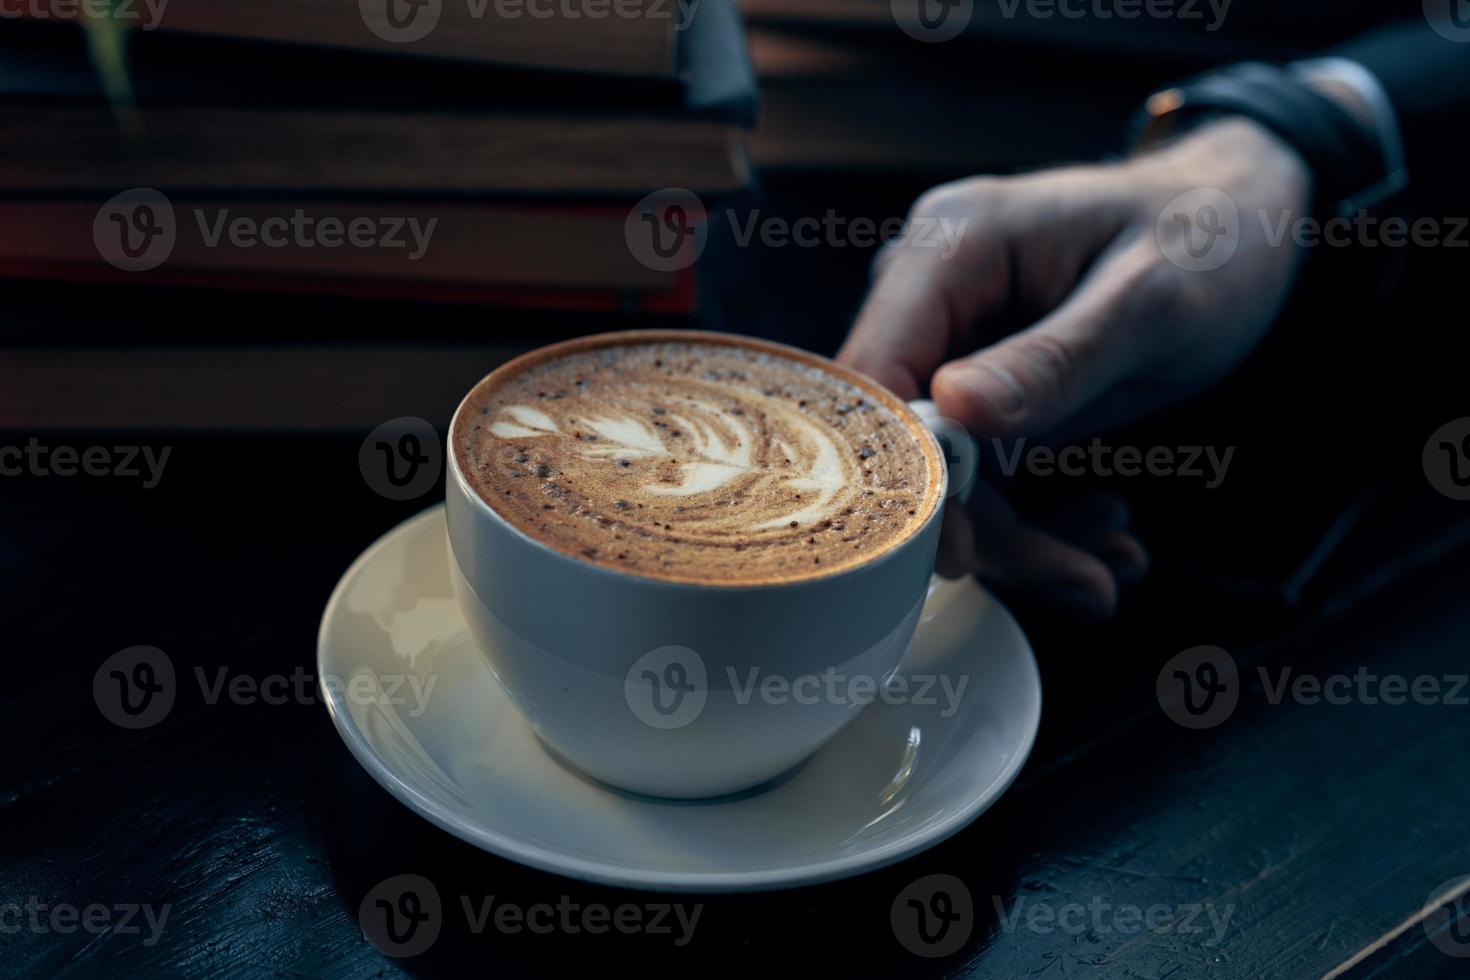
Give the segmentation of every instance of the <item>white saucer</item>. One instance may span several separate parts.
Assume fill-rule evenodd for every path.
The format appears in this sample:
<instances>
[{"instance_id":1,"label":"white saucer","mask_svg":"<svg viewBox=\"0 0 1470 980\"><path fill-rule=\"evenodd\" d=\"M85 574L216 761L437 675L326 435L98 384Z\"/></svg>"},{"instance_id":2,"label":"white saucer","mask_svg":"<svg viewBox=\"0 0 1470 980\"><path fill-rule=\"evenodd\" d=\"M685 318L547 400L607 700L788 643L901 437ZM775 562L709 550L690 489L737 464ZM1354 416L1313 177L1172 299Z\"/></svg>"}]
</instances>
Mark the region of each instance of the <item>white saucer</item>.
<instances>
[{"instance_id":1,"label":"white saucer","mask_svg":"<svg viewBox=\"0 0 1470 980\"><path fill-rule=\"evenodd\" d=\"M527 865L584 880L652 890L713 892L758 890L809 884L850 876L898 861L949 837L994 803L1014 780L1032 746L1040 718L1040 682L1029 644L1008 612L974 582L935 582L903 669L908 673L971 677L951 717L943 717L946 699L936 686L929 704L875 702L791 776L759 793L712 802L676 803L627 796L592 783L554 761L509 702L466 632L452 592L442 505L408 520L379 539L345 573L326 606L319 634L318 668L329 713L343 739L365 769L395 797L447 831L483 849ZM420 682L420 697L405 676Z\"/></svg>"}]
</instances>

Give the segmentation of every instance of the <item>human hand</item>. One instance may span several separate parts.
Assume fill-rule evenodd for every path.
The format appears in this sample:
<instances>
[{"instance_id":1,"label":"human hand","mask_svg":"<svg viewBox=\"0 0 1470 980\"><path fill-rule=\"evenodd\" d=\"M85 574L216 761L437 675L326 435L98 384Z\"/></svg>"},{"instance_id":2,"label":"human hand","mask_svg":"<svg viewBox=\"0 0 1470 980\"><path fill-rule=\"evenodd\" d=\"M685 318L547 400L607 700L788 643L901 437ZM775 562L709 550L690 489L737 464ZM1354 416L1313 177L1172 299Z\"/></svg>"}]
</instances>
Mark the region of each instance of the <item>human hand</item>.
<instances>
[{"instance_id":1,"label":"human hand","mask_svg":"<svg viewBox=\"0 0 1470 980\"><path fill-rule=\"evenodd\" d=\"M838 359L912 399L928 388L939 409L982 439L1070 437L1104 431L1202 389L1231 371L1264 336L1290 290L1300 256L1290 237L1273 244L1266 232L1283 218L1302 215L1309 196L1309 174L1301 157L1262 126L1229 117L1206 125L1162 148L1120 163L1066 168L1007 178L978 177L934 188L915 203L909 219L966 221L957 250L946 254L915 241L885 247L874 264L874 284ZM1032 523L994 485L979 483L967 508L947 507L939 565L942 574L978 573L1002 591L1038 596L1088 619L1106 619L1116 607L1119 585L1143 577L1148 556L1127 529L1127 510L1117 498L1099 497ZM1189 236L1209 229L1192 209L1202 195L1186 197L1183 217L1165 213L1181 195L1202 188L1206 202L1223 194L1236 209L1239 242L1224 264L1207 269L1189 260Z\"/></svg>"}]
</instances>

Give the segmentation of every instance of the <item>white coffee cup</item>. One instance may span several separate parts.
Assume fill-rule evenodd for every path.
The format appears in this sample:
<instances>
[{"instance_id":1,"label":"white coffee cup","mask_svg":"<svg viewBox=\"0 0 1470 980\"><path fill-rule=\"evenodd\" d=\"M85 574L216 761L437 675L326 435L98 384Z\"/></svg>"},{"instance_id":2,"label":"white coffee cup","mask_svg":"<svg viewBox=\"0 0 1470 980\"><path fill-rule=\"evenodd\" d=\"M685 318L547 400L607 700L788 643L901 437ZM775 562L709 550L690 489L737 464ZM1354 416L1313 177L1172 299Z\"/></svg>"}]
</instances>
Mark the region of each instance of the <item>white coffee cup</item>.
<instances>
[{"instance_id":1,"label":"white coffee cup","mask_svg":"<svg viewBox=\"0 0 1470 980\"><path fill-rule=\"evenodd\" d=\"M822 577L760 585L698 584L658 579L573 558L527 535L493 510L472 488L452 451L447 488L447 522L454 587L463 615L495 676L550 751L581 772L616 788L658 797L701 798L740 792L773 780L805 760L858 713L867 702L859 697L826 697L822 680L835 672L849 692L883 684L898 670L927 594L938 544L947 481L940 487L937 506L908 537L868 561ZM859 377L805 352L736 337L738 343L801 356L842 376ZM717 334L668 331L652 337L707 342ZM913 411L867 378L861 380L899 412ZM915 416L935 430L945 427L929 407ZM938 445L930 435L940 481L948 480ZM453 438L463 403L449 429Z\"/></svg>"}]
</instances>

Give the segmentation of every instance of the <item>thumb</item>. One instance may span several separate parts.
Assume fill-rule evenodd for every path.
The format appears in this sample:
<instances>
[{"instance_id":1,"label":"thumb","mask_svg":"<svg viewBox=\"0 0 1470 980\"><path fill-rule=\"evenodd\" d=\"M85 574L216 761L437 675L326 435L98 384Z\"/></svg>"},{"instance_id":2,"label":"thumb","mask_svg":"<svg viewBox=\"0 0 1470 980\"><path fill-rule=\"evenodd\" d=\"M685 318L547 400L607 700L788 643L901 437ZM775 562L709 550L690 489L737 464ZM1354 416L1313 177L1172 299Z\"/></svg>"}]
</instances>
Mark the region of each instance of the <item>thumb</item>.
<instances>
[{"instance_id":1,"label":"thumb","mask_svg":"<svg viewBox=\"0 0 1470 980\"><path fill-rule=\"evenodd\" d=\"M970 431L990 436L1016 436L1046 432L1080 411L1093 399L1129 375L1143 353L1134 340L1131 320L1142 314L1136 301L1143 278L1150 274L1149 256L1142 250L1130 250L1098 265L1060 306L1032 326L971 355L952 361L939 369L932 383L932 394L941 413L961 421Z\"/></svg>"}]
</instances>

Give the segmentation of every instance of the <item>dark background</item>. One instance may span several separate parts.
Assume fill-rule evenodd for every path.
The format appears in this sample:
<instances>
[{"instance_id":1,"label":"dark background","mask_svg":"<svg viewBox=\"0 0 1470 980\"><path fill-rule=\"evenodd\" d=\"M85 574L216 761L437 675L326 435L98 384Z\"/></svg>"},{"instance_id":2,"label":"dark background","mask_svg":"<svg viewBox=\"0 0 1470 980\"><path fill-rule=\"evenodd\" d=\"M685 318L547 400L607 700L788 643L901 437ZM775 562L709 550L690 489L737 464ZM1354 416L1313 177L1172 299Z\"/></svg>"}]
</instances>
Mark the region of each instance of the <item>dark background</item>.
<instances>
[{"instance_id":1,"label":"dark background","mask_svg":"<svg viewBox=\"0 0 1470 980\"><path fill-rule=\"evenodd\" d=\"M446 836L393 801L350 759L320 705L206 705L185 697L158 727L133 733L109 725L91 698L92 673L110 653L138 643L163 648L182 674L222 666L258 677L314 670L316 629L324 600L353 557L386 529L441 498L443 485L408 503L377 496L358 470L358 444L378 421L418 414L442 428L467 385L509 355L567 335L651 322L535 315L479 308L11 283L0 316L0 405L11 420L0 444L172 446L163 481L151 491L123 478L0 477L0 620L8 670L0 697L0 902L170 904L164 936L7 933L1 975L545 975L610 968L663 973L1177 977L1463 976L1466 961L1441 953L1417 917L1435 886L1470 871L1467 705L1270 705L1255 681L1226 725L1199 733L1179 728L1158 709L1153 680L1169 656L1200 643L1223 646L1241 663L1327 675L1359 670L1445 677L1466 673L1470 513L1432 488L1420 462L1426 438L1444 422L1467 415L1463 251L1413 254L1405 283L1389 303L1372 304L1319 267L1263 350L1216 392L1113 440L1120 444L1237 446L1228 481L1216 491L1182 480L1103 480L1130 501L1155 569L1108 627L1074 628L1039 610L1019 609L1042 670L1046 704L1039 743L1015 788L963 833L908 862L849 881L765 895L672 898L705 905L693 943L675 949L665 936L470 935L454 913L430 953L404 962L384 957L361 936L356 913L367 890L395 873L426 875L444 896L491 896L517 903L660 901L524 869ZM863 293L870 254L858 249L737 249L717 227L702 262L701 324L834 352ZM916 193L937 179L1116 150L1123 111L1095 128L1002 160L920 174L764 173L760 188L730 206L775 215L901 216ZM1143 905L1209 902L1234 909L1226 941L1212 949L1185 935L1006 931L995 906L1094 901ZM932 873L958 876L976 899L971 938L956 956L932 961L906 952L889 926L889 905L908 883ZM1041 62L1021 51L1039 88L1085 87L1095 66L1072 48ZM1185 67L1164 58L1116 77L1123 105ZM57 394L77 411L50 423L29 410L28 393ZM1302 9L1301 23L1340 38L1355 24ZM989 118L997 132L1025 129L1027 118ZM1027 501L1073 486L1018 486ZM190 374L207 364L208 391Z\"/></svg>"}]
</instances>

